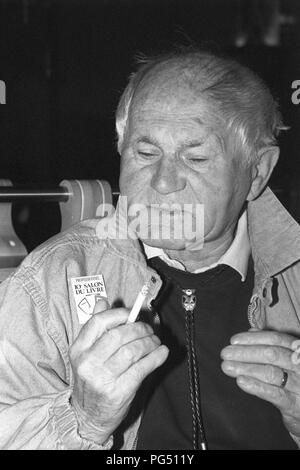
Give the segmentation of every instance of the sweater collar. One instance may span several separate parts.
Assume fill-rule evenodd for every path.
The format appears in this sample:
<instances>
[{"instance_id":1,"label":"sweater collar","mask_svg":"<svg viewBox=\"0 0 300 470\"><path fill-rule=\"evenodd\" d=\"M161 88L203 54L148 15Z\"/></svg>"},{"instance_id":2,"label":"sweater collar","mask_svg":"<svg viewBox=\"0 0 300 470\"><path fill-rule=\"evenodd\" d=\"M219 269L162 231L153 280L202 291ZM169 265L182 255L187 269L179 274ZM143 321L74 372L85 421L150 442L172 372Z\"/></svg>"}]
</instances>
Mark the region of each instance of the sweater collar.
<instances>
[{"instance_id":1,"label":"sweater collar","mask_svg":"<svg viewBox=\"0 0 300 470\"><path fill-rule=\"evenodd\" d=\"M213 268L220 264L224 264L229 266L236 270L241 276L243 282L246 278L250 253L250 245L247 227L247 220L246 211L244 211L238 222L235 236L233 242L225 253L218 261L208 266L194 270L193 273L201 273ZM143 243L145 254L148 259L158 256L169 265L181 270L186 270L184 264L175 259L171 259L165 251L161 248L153 247Z\"/></svg>"}]
</instances>

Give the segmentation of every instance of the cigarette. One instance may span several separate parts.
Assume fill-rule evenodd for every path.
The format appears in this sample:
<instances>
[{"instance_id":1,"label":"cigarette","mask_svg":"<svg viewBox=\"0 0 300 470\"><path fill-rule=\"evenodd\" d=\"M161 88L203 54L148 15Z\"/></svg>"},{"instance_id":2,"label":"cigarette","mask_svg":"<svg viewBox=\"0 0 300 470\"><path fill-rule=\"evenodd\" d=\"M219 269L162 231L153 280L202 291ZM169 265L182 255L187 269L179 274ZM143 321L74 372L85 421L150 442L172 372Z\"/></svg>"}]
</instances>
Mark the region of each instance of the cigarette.
<instances>
[{"instance_id":1,"label":"cigarette","mask_svg":"<svg viewBox=\"0 0 300 470\"><path fill-rule=\"evenodd\" d=\"M139 314L144 301L149 291L149 285L147 282L142 288L138 295L134 304L131 310L128 318L127 323L131 323L135 322Z\"/></svg>"}]
</instances>

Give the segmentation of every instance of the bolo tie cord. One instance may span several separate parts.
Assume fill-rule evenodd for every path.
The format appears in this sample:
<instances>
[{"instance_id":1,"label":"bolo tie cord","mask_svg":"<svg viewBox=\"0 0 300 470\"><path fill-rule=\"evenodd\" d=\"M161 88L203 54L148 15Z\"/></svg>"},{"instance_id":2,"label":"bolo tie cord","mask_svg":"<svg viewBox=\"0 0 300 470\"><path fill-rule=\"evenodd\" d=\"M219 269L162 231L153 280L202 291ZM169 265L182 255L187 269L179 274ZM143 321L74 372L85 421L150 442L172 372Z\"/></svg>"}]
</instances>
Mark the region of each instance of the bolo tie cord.
<instances>
[{"instance_id":1,"label":"bolo tie cord","mask_svg":"<svg viewBox=\"0 0 300 470\"><path fill-rule=\"evenodd\" d=\"M201 409L201 399L199 377L195 347L195 335L194 306L186 307L184 301L186 298L191 299L191 295L193 296L196 290L192 289L183 289L181 285L168 276L165 276L166 284L166 288L174 282L179 287L182 293L182 305L185 311L185 329L188 367L190 397L192 413L192 442L194 450L207 450L207 443L204 430Z\"/></svg>"},{"instance_id":2,"label":"bolo tie cord","mask_svg":"<svg viewBox=\"0 0 300 470\"><path fill-rule=\"evenodd\" d=\"M193 450L206 450L207 447L201 411L200 384L194 342L195 344L195 338L194 309L189 310L185 310L185 327L187 346L188 372L189 376L189 384L192 413L192 428L193 426L192 434Z\"/></svg>"}]
</instances>

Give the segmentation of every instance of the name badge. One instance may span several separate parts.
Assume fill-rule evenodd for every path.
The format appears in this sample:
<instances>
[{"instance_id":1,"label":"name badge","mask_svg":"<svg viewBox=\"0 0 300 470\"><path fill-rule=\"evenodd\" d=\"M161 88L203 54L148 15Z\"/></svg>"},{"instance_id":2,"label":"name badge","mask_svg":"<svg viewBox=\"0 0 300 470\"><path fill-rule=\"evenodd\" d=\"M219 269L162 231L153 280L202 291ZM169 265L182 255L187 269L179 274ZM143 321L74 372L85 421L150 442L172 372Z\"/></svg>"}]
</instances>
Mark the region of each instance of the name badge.
<instances>
[{"instance_id":1,"label":"name badge","mask_svg":"<svg viewBox=\"0 0 300 470\"><path fill-rule=\"evenodd\" d=\"M79 323L82 324L86 323L92 316L96 301L100 297L107 298L107 295L103 275L99 274L100 275L87 276L70 278L73 294L75 301Z\"/></svg>"}]
</instances>

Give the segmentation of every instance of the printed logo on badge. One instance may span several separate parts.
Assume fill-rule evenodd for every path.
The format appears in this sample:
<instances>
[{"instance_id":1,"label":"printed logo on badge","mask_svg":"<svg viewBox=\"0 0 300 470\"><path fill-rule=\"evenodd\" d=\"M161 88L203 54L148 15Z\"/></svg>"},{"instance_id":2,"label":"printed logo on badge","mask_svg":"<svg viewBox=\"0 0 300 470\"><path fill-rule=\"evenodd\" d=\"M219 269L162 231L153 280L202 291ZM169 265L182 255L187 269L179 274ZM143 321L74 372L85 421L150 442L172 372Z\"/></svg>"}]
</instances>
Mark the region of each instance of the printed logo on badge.
<instances>
[{"instance_id":1,"label":"printed logo on badge","mask_svg":"<svg viewBox=\"0 0 300 470\"><path fill-rule=\"evenodd\" d=\"M79 321L80 325L86 323L92 315L95 306L96 300L100 297L107 298L107 295L103 275L76 277L70 279L71 283L76 306Z\"/></svg>"}]
</instances>

